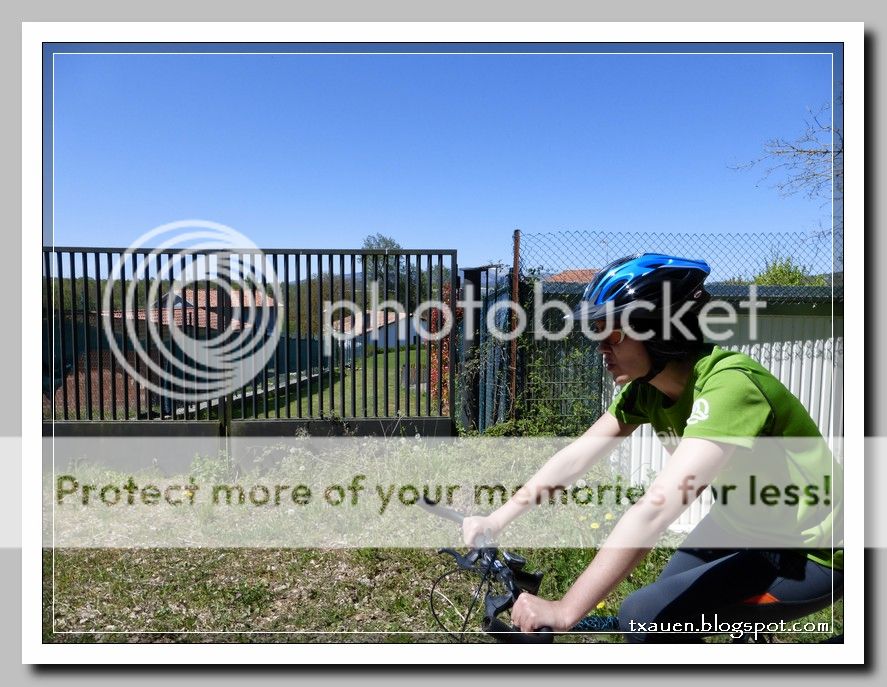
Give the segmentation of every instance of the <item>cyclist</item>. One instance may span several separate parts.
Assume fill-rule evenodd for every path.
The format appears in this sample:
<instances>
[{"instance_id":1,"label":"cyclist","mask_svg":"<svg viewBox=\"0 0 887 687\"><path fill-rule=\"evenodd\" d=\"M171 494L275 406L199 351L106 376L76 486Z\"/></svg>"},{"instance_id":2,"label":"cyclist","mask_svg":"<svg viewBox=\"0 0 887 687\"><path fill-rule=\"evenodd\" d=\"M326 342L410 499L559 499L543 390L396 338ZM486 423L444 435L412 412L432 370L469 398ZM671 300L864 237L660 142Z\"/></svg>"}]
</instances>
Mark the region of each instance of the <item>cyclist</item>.
<instances>
[{"instance_id":1,"label":"cyclist","mask_svg":"<svg viewBox=\"0 0 887 687\"><path fill-rule=\"evenodd\" d=\"M701 634L674 623L698 623L717 614L719 622L795 620L831 604L843 591L843 554L837 529L841 514L842 473L805 408L772 374L748 356L704 343L698 313L710 298L703 285L711 269L702 261L649 253L616 260L601 271L586 289L576 314L587 318L602 337L598 346L606 369L621 388L607 412L579 438L553 456L509 501L488 516L465 519L462 534L469 545L483 532L497 533L557 485L572 483L643 423L651 423L658 436L678 438L664 447L671 454L643 497L628 508L594 558L563 598L554 601L523 593L512 608L512 622L526 633L543 627L567 631L608 595L637 566L665 530L708 485L728 489L761 468L768 476L828 475L833 489L827 517L808 500L787 498L774 510L721 498L678 549L655 582L628 595L619 611L620 627L629 641L701 641ZM797 534L797 546L773 534L786 528Z\"/></svg>"}]
</instances>

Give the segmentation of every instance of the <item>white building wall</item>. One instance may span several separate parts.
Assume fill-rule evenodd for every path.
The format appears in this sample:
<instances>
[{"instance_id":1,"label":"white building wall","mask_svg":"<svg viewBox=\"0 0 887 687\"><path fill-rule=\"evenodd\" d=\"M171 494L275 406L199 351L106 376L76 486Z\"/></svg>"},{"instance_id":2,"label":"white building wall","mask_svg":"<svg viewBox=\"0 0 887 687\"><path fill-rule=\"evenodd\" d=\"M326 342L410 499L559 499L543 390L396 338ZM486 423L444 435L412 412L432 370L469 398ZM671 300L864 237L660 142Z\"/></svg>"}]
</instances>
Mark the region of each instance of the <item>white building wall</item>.
<instances>
[{"instance_id":1,"label":"white building wall","mask_svg":"<svg viewBox=\"0 0 887 687\"><path fill-rule=\"evenodd\" d=\"M415 345L419 337L417 329L417 321L415 317L409 317L409 325L405 317L402 321L402 325L395 321L366 332L367 345L375 345L380 349L387 344L392 351L399 345L404 346L408 343ZM345 361L351 363L355 353L358 358L362 355L363 335L358 333L354 338L345 341ZM401 328L403 328L405 336L401 336Z\"/></svg>"},{"instance_id":2,"label":"white building wall","mask_svg":"<svg viewBox=\"0 0 887 687\"><path fill-rule=\"evenodd\" d=\"M387 338L387 344L391 349L399 344L416 343L418 336L416 325L416 318L410 316L408 324L405 317L402 325L397 322L391 322L368 334L368 341L376 344L379 346L384 346ZM404 336L400 336L402 327Z\"/></svg>"}]
</instances>

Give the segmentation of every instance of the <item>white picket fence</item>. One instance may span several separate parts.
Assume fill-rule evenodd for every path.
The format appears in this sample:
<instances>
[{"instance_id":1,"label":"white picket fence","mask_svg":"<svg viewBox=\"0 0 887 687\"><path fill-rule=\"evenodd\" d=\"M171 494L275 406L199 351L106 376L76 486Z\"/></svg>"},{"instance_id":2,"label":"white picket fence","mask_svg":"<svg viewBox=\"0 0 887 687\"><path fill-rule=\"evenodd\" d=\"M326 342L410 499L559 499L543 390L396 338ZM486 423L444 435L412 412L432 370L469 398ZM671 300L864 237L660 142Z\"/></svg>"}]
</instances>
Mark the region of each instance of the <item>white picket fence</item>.
<instances>
[{"instance_id":1,"label":"white picket fence","mask_svg":"<svg viewBox=\"0 0 887 687\"><path fill-rule=\"evenodd\" d=\"M740 317L736 327L737 335L721 345L725 348L744 352L767 368L799 398L818 426L838 461L843 461L843 317L832 317L825 315L759 315L757 337L750 337L748 317ZM660 471L667 454L650 426L644 424L613 454L613 460L623 478L634 484L646 483L650 475ZM708 511L712 502L710 493L707 489L671 528L684 532L694 527ZM605 408L615 392L615 386L610 389L610 398L605 400Z\"/></svg>"}]
</instances>

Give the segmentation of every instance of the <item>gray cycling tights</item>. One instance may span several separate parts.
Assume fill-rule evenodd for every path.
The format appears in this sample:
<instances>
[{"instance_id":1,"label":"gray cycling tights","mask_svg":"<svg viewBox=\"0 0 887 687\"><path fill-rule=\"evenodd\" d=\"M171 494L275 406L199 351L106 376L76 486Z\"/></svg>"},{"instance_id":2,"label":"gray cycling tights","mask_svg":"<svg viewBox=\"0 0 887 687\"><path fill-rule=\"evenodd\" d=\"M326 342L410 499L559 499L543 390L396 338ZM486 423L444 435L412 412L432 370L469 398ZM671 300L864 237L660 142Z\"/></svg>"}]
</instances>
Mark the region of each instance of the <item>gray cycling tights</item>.
<instances>
[{"instance_id":1,"label":"gray cycling tights","mask_svg":"<svg viewBox=\"0 0 887 687\"><path fill-rule=\"evenodd\" d=\"M843 572L819 564L807 558L801 550L775 551L692 548L693 534L673 556L655 582L636 591L626 598L619 611L620 628L629 642L694 642L709 634L738 629L740 623L749 629L751 623L776 623L786 620L786 632L791 630L791 622L829 606L843 594ZM709 517L697 526L707 528L709 537L714 524Z\"/></svg>"}]
</instances>

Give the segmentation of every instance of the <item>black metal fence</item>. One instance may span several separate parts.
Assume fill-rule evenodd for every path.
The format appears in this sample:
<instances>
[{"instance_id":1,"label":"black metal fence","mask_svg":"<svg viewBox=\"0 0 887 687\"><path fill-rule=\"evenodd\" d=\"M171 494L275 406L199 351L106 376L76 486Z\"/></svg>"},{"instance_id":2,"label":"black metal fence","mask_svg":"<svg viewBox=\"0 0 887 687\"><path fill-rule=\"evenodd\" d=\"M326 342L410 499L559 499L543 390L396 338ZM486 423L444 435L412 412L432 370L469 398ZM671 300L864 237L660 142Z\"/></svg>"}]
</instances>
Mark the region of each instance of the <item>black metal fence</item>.
<instances>
[{"instance_id":1,"label":"black metal fence","mask_svg":"<svg viewBox=\"0 0 887 687\"><path fill-rule=\"evenodd\" d=\"M454 335L435 342L426 332L442 331L444 310L420 303L441 300L455 312L458 264L454 250L297 250L293 249L204 251L63 247L43 249L43 417L45 421L232 421L245 420L454 417L455 376L447 366L456 359ZM213 367L200 351L225 348L238 336L249 340L235 357L237 388L215 396L199 397L193 391ZM273 338L260 361L246 353L268 343ZM328 307L338 301L352 301L351 309Z\"/></svg>"},{"instance_id":2,"label":"black metal fence","mask_svg":"<svg viewBox=\"0 0 887 687\"><path fill-rule=\"evenodd\" d=\"M510 344L495 336L489 325L487 315L496 304L511 299L511 270L503 265L496 264L462 269L462 297L467 299L469 286L480 306L471 322L471 332L466 329L467 321L463 316L457 319L459 330L456 338L459 349L459 376L458 387L461 425L463 429L483 432L508 418L511 412L511 398L508 393L507 386L511 368ZM499 331L510 331L509 312L501 309L492 319Z\"/></svg>"}]
</instances>

